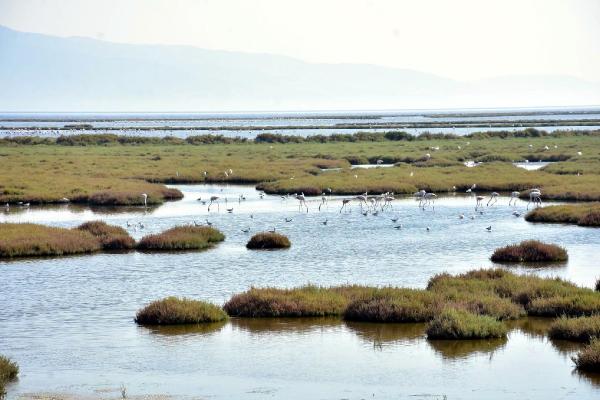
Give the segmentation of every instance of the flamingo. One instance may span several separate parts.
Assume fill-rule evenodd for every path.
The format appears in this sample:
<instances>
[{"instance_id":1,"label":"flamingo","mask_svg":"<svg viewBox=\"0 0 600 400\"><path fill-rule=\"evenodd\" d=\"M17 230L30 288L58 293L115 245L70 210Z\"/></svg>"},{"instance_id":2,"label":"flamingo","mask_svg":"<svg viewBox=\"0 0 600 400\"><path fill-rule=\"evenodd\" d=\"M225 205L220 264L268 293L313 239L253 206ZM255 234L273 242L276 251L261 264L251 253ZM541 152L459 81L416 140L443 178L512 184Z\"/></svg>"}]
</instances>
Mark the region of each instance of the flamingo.
<instances>
[{"instance_id":1,"label":"flamingo","mask_svg":"<svg viewBox=\"0 0 600 400\"><path fill-rule=\"evenodd\" d=\"M476 196L476 206L475 208L477 211L478 207L482 206L482 201L484 200L484 196Z\"/></svg>"},{"instance_id":2,"label":"flamingo","mask_svg":"<svg viewBox=\"0 0 600 400\"><path fill-rule=\"evenodd\" d=\"M510 206L514 199L514 204L516 207L516 203L520 195L520 192L518 191L513 191L510 196L509 205Z\"/></svg>"},{"instance_id":3,"label":"flamingo","mask_svg":"<svg viewBox=\"0 0 600 400\"><path fill-rule=\"evenodd\" d=\"M490 198L487 203L487 207L488 206L495 204L497 202L497 198L499 195L499 193L497 192L491 192L490 197Z\"/></svg>"},{"instance_id":4,"label":"flamingo","mask_svg":"<svg viewBox=\"0 0 600 400\"><path fill-rule=\"evenodd\" d=\"M529 201L527 205L527 210L529 206L529 204L533 202L535 206L540 206L542 205L541 194L541 190L536 188L532 189L529 194Z\"/></svg>"},{"instance_id":5,"label":"flamingo","mask_svg":"<svg viewBox=\"0 0 600 400\"><path fill-rule=\"evenodd\" d=\"M431 204L432 205L432 209L435 209L434 203L437 196L435 193L429 192L423 196L424 203L423 204L423 209L424 211L425 207Z\"/></svg>"},{"instance_id":6,"label":"flamingo","mask_svg":"<svg viewBox=\"0 0 600 400\"><path fill-rule=\"evenodd\" d=\"M351 200L352 199L342 199L342 205L339 212L341 213L342 211Z\"/></svg>"},{"instance_id":7,"label":"flamingo","mask_svg":"<svg viewBox=\"0 0 600 400\"><path fill-rule=\"evenodd\" d=\"M308 207L306 203L305 197L303 191L300 195L296 194L295 197L299 202L299 208L300 212L303 204L306 208L307 214L308 212Z\"/></svg>"},{"instance_id":8,"label":"flamingo","mask_svg":"<svg viewBox=\"0 0 600 400\"><path fill-rule=\"evenodd\" d=\"M321 196L322 201L318 208L320 212L320 210L322 205L326 204L327 200L327 197L324 191Z\"/></svg>"},{"instance_id":9,"label":"flamingo","mask_svg":"<svg viewBox=\"0 0 600 400\"><path fill-rule=\"evenodd\" d=\"M147 201L148 195L146 193L142 193L141 196L143 200L144 207L147 207Z\"/></svg>"},{"instance_id":10,"label":"flamingo","mask_svg":"<svg viewBox=\"0 0 600 400\"><path fill-rule=\"evenodd\" d=\"M208 212L210 212L210 208L213 203L216 203L218 207L218 211L220 210L219 201L218 203L219 197L217 196L211 196L210 198L210 202L208 206Z\"/></svg>"}]
</instances>

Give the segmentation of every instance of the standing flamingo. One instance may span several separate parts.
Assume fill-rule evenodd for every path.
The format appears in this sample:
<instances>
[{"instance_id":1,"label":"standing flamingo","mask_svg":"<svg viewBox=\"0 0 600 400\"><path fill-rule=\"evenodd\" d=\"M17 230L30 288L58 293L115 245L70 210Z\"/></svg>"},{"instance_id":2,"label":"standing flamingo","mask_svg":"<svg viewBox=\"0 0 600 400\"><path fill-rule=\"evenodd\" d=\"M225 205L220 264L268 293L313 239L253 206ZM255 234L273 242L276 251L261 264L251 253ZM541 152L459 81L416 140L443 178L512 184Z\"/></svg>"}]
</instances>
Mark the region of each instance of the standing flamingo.
<instances>
[{"instance_id":1,"label":"standing flamingo","mask_svg":"<svg viewBox=\"0 0 600 400\"><path fill-rule=\"evenodd\" d=\"M219 197L217 196L212 196L211 195L210 200L208 207L208 212L210 212L210 208L213 203L216 203L218 207L218 211L220 211L219 202L218 203Z\"/></svg>"},{"instance_id":2,"label":"standing flamingo","mask_svg":"<svg viewBox=\"0 0 600 400\"><path fill-rule=\"evenodd\" d=\"M148 195L146 193L142 193L141 196L143 200L144 207L147 207L147 201Z\"/></svg>"},{"instance_id":3,"label":"standing flamingo","mask_svg":"<svg viewBox=\"0 0 600 400\"><path fill-rule=\"evenodd\" d=\"M306 208L307 214L308 212L308 207L306 203L305 197L303 191L300 195L296 194L295 197L299 202L299 211L301 211L303 204Z\"/></svg>"},{"instance_id":4,"label":"standing flamingo","mask_svg":"<svg viewBox=\"0 0 600 400\"><path fill-rule=\"evenodd\" d=\"M352 199L342 199L342 205L339 212L341 213L342 211L351 200Z\"/></svg>"},{"instance_id":5,"label":"standing flamingo","mask_svg":"<svg viewBox=\"0 0 600 400\"><path fill-rule=\"evenodd\" d=\"M512 205L515 205L516 207L516 203L520 195L520 192L518 191L515 191L511 192L509 203L509 206L513 203ZM514 203L513 202L514 199Z\"/></svg>"},{"instance_id":6,"label":"standing flamingo","mask_svg":"<svg viewBox=\"0 0 600 400\"><path fill-rule=\"evenodd\" d=\"M536 188L535 188L530 191L529 196L529 201L527 205L527 210L529 206L529 204L533 202L535 206L540 206L542 205L541 194L541 190Z\"/></svg>"},{"instance_id":7,"label":"standing flamingo","mask_svg":"<svg viewBox=\"0 0 600 400\"><path fill-rule=\"evenodd\" d=\"M497 192L491 192L490 197L490 198L487 203L487 207L488 206L495 204L497 202L497 198L499 195L499 193Z\"/></svg>"},{"instance_id":8,"label":"standing flamingo","mask_svg":"<svg viewBox=\"0 0 600 400\"><path fill-rule=\"evenodd\" d=\"M482 201L484 200L484 196L476 196L476 205L475 210L476 210L480 207L482 207Z\"/></svg>"}]
</instances>

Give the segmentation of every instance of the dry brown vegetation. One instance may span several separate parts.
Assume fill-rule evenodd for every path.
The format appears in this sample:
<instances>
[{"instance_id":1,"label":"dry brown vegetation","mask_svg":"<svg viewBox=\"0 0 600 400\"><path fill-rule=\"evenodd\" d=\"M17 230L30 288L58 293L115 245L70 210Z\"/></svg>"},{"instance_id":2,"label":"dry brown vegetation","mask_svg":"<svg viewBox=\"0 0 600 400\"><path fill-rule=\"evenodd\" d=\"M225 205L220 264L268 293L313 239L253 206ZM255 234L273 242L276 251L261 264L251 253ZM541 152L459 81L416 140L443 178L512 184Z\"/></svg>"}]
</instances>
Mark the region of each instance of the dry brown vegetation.
<instances>
[{"instance_id":1,"label":"dry brown vegetation","mask_svg":"<svg viewBox=\"0 0 600 400\"><path fill-rule=\"evenodd\" d=\"M10 382L16 379L19 371L19 367L15 362L4 356L0 355L0 398L3 398L5 391L5 385Z\"/></svg>"},{"instance_id":2,"label":"dry brown vegetation","mask_svg":"<svg viewBox=\"0 0 600 400\"><path fill-rule=\"evenodd\" d=\"M256 234L251 237L246 246L248 249L261 250L276 249L280 249L289 248L291 245L291 243L287 237L281 234L273 232L262 232Z\"/></svg>"},{"instance_id":3,"label":"dry brown vegetation","mask_svg":"<svg viewBox=\"0 0 600 400\"><path fill-rule=\"evenodd\" d=\"M544 243L536 240L528 240L520 243L506 246L495 250L490 259L495 262L505 262L509 263L524 262L528 263L543 262L562 262L568 260L568 255L565 249L557 245Z\"/></svg>"},{"instance_id":4,"label":"dry brown vegetation","mask_svg":"<svg viewBox=\"0 0 600 400\"><path fill-rule=\"evenodd\" d=\"M551 326L549 332L549 336L554 339L573 340L571 341L589 342L595 338L600 338L600 315L592 315L594 316L573 318L561 317L554 321Z\"/></svg>"},{"instance_id":5,"label":"dry brown vegetation","mask_svg":"<svg viewBox=\"0 0 600 400\"><path fill-rule=\"evenodd\" d=\"M578 369L586 371L595 372L600 372L600 339L593 339L590 344L580 351L576 356L572 358Z\"/></svg>"},{"instance_id":6,"label":"dry brown vegetation","mask_svg":"<svg viewBox=\"0 0 600 400\"><path fill-rule=\"evenodd\" d=\"M97 238L100 242L104 250L126 250L135 248L135 240L130 236L126 230L120 227L109 225L102 221L89 221L77 227L78 230L88 232Z\"/></svg>"}]
</instances>

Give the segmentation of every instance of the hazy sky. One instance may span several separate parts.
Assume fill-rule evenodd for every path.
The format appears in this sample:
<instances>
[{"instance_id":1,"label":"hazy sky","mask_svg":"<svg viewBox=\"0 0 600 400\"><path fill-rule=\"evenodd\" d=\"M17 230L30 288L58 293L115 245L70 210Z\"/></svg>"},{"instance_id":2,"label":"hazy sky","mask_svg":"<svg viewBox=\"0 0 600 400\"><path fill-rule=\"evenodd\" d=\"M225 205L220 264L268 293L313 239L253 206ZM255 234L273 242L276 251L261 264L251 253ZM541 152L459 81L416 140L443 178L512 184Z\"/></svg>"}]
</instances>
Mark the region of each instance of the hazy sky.
<instances>
[{"instance_id":1,"label":"hazy sky","mask_svg":"<svg viewBox=\"0 0 600 400\"><path fill-rule=\"evenodd\" d=\"M19 30L66 36L83 36L118 42L184 44L213 49L282 54L308 61L336 63L345 62L374 64L414 69L463 80L511 74L563 74L600 82L600 0L409 0L309 0L295 1L273 0L0 0L0 24Z\"/></svg>"}]
</instances>

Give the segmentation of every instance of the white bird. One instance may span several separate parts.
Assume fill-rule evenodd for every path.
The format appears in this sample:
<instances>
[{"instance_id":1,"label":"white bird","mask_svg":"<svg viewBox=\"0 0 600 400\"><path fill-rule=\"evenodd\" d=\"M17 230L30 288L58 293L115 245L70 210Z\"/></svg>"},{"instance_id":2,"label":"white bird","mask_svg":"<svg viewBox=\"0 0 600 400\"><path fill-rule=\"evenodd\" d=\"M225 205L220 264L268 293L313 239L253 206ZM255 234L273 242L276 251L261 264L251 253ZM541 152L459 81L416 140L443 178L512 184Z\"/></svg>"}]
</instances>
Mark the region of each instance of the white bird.
<instances>
[{"instance_id":1,"label":"white bird","mask_svg":"<svg viewBox=\"0 0 600 400\"><path fill-rule=\"evenodd\" d=\"M147 206L147 201L148 195L146 193L142 193L141 196L143 199L143 203L146 208Z\"/></svg>"},{"instance_id":2,"label":"white bird","mask_svg":"<svg viewBox=\"0 0 600 400\"><path fill-rule=\"evenodd\" d=\"M583 152L579 151L578 150L577 155L581 156L583 154L581 153Z\"/></svg>"},{"instance_id":3,"label":"white bird","mask_svg":"<svg viewBox=\"0 0 600 400\"><path fill-rule=\"evenodd\" d=\"M464 219L464 214L460 213L462 214L459 214L459 219Z\"/></svg>"}]
</instances>

